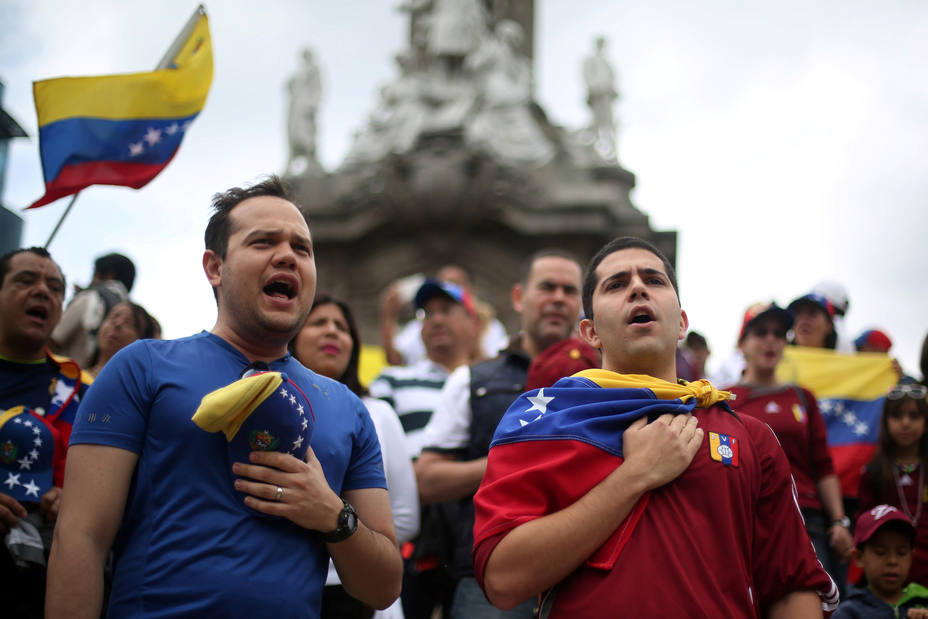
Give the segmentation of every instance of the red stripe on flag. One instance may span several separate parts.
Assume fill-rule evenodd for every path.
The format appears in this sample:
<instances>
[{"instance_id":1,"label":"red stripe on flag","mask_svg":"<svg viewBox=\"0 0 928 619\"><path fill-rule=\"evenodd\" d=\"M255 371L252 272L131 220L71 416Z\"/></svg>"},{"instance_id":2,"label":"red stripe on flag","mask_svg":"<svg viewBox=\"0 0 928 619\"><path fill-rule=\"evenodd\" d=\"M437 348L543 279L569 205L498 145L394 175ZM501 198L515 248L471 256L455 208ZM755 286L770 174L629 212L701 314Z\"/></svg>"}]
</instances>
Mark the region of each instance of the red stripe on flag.
<instances>
[{"instance_id":1,"label":"red stripe on flag","mask_svg":"<svg viewBox=\"0 0 928 619\"><path fill-rule=\"evenodd\" d=\"M877 446L871 443L857 443L844 445L833 445L829 447L835 471L840 479L843 497L857 498L862 470L872 459L875 454Z\"/></svg>"},{"instance_id":2,"label":"red stripe on flag","mask_svg":"<svg viewBox=\"0 0 928 619\"><path fill-rule=\"evenodd\" d=\"M97 184L126 186L138 189L144 186L166 167L176 154L176 149L166 161L155 164L97 161L63 167L57 178L52 183L46 183L46 191L44 196L32 204L27 209L39 207L66 196L77 193L91 185Z\"/></svg>"}]
</instances>

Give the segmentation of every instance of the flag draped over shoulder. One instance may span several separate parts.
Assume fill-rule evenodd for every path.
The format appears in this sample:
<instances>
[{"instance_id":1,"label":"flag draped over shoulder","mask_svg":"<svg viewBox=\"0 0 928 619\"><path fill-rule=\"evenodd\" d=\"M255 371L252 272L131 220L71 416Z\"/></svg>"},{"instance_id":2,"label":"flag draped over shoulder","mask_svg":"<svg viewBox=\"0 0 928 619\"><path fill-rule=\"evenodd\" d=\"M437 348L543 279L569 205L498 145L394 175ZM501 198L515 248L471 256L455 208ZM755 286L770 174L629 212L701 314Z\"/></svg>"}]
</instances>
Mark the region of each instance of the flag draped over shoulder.
<instances>
[{"instance_id":1,"label":"flag draped over shoulder","mask_svg":"<svg viewBox=\"0 0 928 619\"><path fill-rule=\"evenodd\" d=\"M27 208L41 206L95 184L129 186L137 189L147 184L171 161L192 121L203 108L211 85L213 69L211 42L207 15L200 9L188 36L167 67L150 72L90 77L67 77L34 82L34 97L38 118L41 160L46 187L45 195Z\"/></svg>"},{"instance_id":2,"label":"flag draped over shoulder","mask_svg":"<svg viewBox=\"0 0 928 619\"><path fill-rule=\"evenodd\" d=\"M857 497L862 467L871 460L876 450L880 419L885 394L898 381L889 356L883 354L869 353L847 355L824 349L797 347L787 347L783 359L776 370L779 381L799 384L815 394L827 428L829 446L836 474L840 477L843 496Z\"/></svg>"},{"instance_id":3,"label":"flag draped over shoulder","mask_svg":"<svg viewBox=\"0 0 928 619\"><path fill-rule=\"evenodd\" d=\"M716 390L707 380L681 385L641 375L622 375L604 370L584 370L549 387L525 393L514 402L501 419L491 444L486 473L475 497L475 547L483 540L538 517L557 511L573 503L606 477L622 462L622 437L625 429L635 420L646 416L650 421L663 414L687 414L698 406L706 408L729 397L729 393ZM586 562L593 567L613 564L639 519L649 499L645 494L610 540ZM519 483L510 482L517 475Z\"/></svg>"}]
</instances>

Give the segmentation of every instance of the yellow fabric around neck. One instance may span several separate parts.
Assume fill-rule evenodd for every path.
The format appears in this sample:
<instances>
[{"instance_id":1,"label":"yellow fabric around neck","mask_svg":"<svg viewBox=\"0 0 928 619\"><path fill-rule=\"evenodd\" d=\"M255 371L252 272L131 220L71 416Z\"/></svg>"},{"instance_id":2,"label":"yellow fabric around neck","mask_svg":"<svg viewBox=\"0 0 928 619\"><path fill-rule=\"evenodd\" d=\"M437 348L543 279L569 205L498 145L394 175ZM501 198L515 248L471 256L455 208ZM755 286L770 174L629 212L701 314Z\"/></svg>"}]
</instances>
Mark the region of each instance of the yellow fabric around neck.
<instances>
[{"instance_id":1,"label":"yellow fabric around neck","mask_svg":"<svg viewBox=\"0 0 928 619\"><path fill-rule=\"evenodd\" d=\"M601 369L588 369L577 373L572 376L587 378L603 388L631 388L650 389L659 399L679 399L684 402L695 397L698 408L708 408L718 402L731 399L731 392L718 390L706 379L689 382L673 383L646 375L637 375L623 374Z\"/></svg>"}]
</instances>

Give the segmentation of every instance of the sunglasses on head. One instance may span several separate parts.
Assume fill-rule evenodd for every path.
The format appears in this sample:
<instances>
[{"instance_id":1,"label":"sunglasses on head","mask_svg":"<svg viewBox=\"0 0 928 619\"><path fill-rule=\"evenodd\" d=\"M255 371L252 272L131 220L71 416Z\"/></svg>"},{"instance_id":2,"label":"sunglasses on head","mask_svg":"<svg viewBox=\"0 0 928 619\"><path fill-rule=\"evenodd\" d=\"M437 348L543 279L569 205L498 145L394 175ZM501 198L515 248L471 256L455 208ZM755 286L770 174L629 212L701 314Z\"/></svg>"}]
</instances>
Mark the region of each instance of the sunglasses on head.
<instances>
[{"instance_id":1,"label":"sunglasses on head","mask_svg":"<svg viewBox=\"0 0 928 619\"><path fill-rule=\"evenodd\" d=\"M897 400L907 396L913 399L923 399L928 393L928 388L924 385L912 383L914 384L905 384L897 385L889 390L886 397L891 400Z\"/></svg>"},{"instance_id":2,"label":"sunglasses on head","mask_svg":"<svg viewBox=\"0 0 928 619\"><path fill-rule=\"evenodd\" d=\"M757 328L752 328L749 333L759 338L764 338L771 334L778 339L785 339L786 335L786 330L769 327L759 327Z\"/></svg>"}]
</instances>

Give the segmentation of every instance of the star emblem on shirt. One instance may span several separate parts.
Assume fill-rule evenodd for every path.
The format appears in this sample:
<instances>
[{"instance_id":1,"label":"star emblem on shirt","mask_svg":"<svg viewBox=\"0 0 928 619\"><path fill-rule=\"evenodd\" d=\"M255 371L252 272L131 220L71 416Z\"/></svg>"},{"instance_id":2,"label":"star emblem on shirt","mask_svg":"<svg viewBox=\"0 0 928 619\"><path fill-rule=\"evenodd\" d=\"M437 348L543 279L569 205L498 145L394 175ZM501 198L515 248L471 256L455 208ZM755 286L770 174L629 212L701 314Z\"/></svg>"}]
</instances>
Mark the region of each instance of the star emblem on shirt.
<instances>
[{"instance_id":1,"label":"star emblem on shirt","mask_svg":"<svg viewBox=\"0 0 928 619\"><path fill-rule=\"evenodd\" d=\"M23 486L26 491L26 496L34 496L38 499L38 492L41 488L33 482L35 481L30 479L28 484L26 484Z\"/></svg>"},{"instance_id":2,"label":"star emblem on shirt","mask_svg":"<svg viewBox=\"0 0 928 619\"><path fill-rule=\"evenodd\" d=\"M780 413L780 406L774 401L769 401L765 408L765 412L770 414L775 413Z\"/></svg>"}]
</instances>

